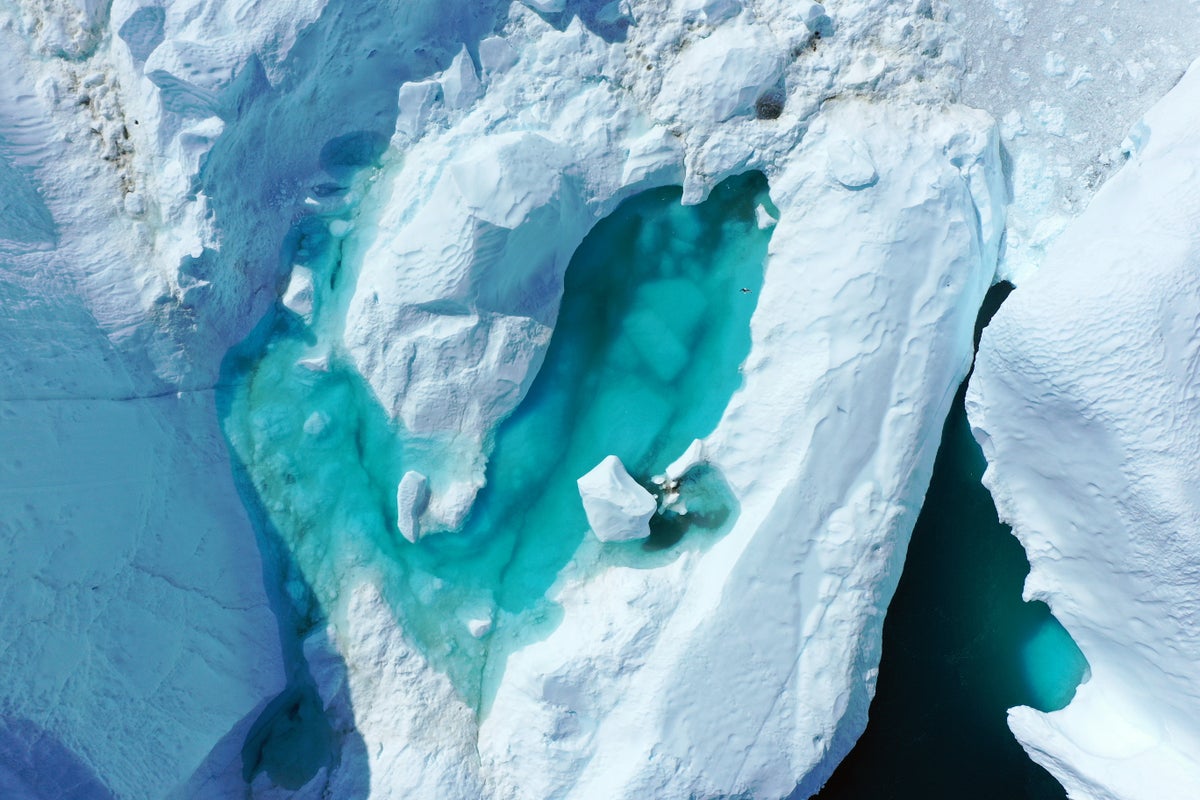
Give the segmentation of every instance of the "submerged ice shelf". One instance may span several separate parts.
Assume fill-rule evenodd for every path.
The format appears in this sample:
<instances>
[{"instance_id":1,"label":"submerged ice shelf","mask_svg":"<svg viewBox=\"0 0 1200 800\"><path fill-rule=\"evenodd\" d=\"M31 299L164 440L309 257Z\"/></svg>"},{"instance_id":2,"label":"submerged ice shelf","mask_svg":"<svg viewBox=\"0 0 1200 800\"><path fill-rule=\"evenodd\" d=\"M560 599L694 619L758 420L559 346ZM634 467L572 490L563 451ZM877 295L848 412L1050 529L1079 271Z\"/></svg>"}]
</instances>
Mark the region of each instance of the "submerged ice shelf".
<instances>
[{"instance_id":1,"label":"submerged ice shelf","mask_svg":"<svg viewBox=\"0 0 1200 800\"><path fill-rule=\"evenodd\" d=\"M316 276L316 309L312 324L281 307L227 361L223 426L264 518L284 544L319 603L317 618L334 611L349 569L369 569L387 578L383 589L402 626L473 706L486 701L479 682L503 671L504 652L557 620L546 594L562 567L576 555L587 528L575 480L608 454L616 454L645 486L693 441L711 432L741 380L739 366L749 351L749 321L757 300L770 230L758 226L755 210L771 204L762 175L753 173L722 182L700 206L681 206L679 188L653 190L625 202L583 241L568 270L555 333L540 371L522 404L498 429L485 487L463 529L403 542L397 529L396 487L407 470L420 470L438 492L443 442L423 440L393 426L357 373L339 352L339 309L354 278L343 270L338 232L348 230L348 216L301 221L291 241L296 263ZM727 524L736 504L711 469L693 485L693 513L676 521L659 516L646 543L614 544L586 555L597 563L661 563L672 546L696 546Z\"/></svg>"}]
</instances>

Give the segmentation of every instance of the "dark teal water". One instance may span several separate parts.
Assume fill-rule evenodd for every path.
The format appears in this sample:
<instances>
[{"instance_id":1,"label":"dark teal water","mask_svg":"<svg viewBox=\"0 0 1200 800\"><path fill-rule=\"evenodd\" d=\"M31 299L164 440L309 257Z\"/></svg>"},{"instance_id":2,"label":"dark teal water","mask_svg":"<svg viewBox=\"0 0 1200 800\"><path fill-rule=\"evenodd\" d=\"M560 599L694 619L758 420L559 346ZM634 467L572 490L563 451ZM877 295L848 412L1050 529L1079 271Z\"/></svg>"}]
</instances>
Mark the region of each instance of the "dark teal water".
<instances>
[{"instance_id":1,"label":"dark teal water","mask_svg":"<svg viewBox=\"0 0 1200 800\"><path fill-rule=\"evenodd\" d=\"M1081 653L1044 604L1022 602L1021 592L1029 567L1023 550L1007 525L1000 523L989 493L980 483L986 464L971 434L964 407L965 381L945 424L929 490L909 546L903 573L885 621L879 678L866 732L817 797L821 800L1059 800L1066 794L1047 772L1029 759L1006 726L1006 709L1020 704L1050 711L1067 705L1087 668ZM992 289L980 314L980 330L1012 288L1004 283Z\"/></svg>"}]
</instances>

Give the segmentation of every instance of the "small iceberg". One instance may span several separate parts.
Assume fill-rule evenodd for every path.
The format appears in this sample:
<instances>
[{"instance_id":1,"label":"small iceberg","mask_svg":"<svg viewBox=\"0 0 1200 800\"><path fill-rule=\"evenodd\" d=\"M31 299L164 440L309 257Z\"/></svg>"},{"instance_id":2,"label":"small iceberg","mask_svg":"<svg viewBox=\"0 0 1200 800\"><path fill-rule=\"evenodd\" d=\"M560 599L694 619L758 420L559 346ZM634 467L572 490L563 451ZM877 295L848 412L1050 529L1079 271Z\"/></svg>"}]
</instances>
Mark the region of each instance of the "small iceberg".
<instances>
[{"instance_id":1,"label":"small iceberg","mask_svg":"<svg viewBox=\"0 0 1200 800\"><path fill-rule=\"evenodd\" d=\"M653 496L629 475L620 459L614 455L609 455L594 468L578 480L577 484L589 525L598 539L605 542L628 541L644 539L650 535L649 521L658 508Z\"/></svg>"}]
</instances>

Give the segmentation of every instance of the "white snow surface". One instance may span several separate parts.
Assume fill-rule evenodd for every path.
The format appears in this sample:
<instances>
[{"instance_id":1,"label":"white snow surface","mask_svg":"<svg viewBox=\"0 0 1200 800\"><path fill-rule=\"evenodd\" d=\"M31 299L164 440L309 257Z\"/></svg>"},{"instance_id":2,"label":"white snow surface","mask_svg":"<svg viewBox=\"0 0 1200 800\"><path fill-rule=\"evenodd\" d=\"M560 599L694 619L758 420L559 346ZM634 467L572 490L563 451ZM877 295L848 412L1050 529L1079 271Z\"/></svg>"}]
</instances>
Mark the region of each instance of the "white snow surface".
<instances>
[{"instance_id":1,"label":"white snow surface","mask_svg":"<svg viewBox=\"0 0 1200 800\"><path fill-rule=\"evenodd\" d=\"M1182 799L1200 797L1200 464L1195 457L1200 436L1200 186L1200 62L1133 128L1132 157L1052 246L1041 269L1014 292L985 332L968 396L968 413L989 464L985 479L1002 518L1011 523L1032 561L1024 595L1046 601L1088 658L1092 675L1065 709L1047 715L1022 707L1010 711L1010 725L1028 752L1066 786L1070 797L1101 800Z\"/></svg>"}]
</instances>

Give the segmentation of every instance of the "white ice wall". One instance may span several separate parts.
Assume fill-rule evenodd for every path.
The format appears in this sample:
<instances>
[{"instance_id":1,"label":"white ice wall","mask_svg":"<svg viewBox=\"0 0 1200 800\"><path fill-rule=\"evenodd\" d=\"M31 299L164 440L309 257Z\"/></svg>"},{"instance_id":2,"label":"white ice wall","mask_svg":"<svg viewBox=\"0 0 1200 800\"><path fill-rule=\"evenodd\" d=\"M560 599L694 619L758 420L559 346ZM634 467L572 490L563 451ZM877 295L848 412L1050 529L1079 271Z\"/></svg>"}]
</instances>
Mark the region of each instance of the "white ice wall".
<instances>
[{"instance_id":1,"label":"white ice wall","mask_svg":"<svg viewBox=\"0 0 1200 800\"><path fill-rule=\"evenodd\" d=\"M1026 596L1046 600L1091 662L1091 676L1067 708L1047 715L1023 707L1010 711L1010 725L1028 751L1066 785L1072 798L1181 800L1200 796L1200 477L1197 453L1200 433L1200 68L1194 64L1182 81L1130 133L1131 159L1058 239L1037 274L1020 284L986 330L968 397L968 412L989 464L984 480L1031 558Z\"/></svg>"}]
</instances>

